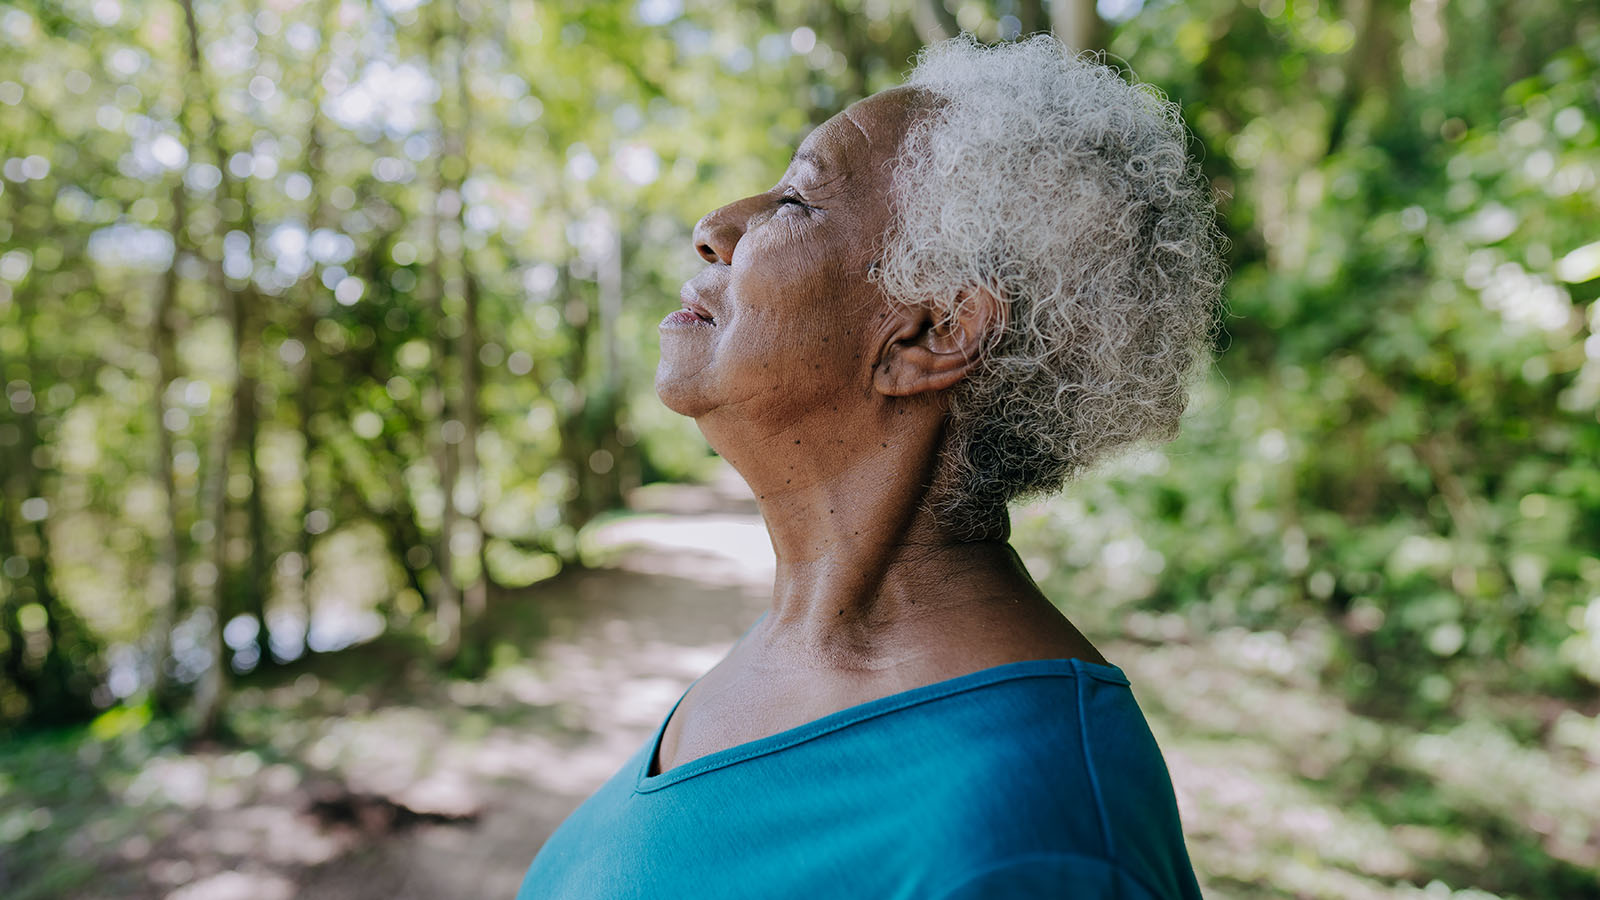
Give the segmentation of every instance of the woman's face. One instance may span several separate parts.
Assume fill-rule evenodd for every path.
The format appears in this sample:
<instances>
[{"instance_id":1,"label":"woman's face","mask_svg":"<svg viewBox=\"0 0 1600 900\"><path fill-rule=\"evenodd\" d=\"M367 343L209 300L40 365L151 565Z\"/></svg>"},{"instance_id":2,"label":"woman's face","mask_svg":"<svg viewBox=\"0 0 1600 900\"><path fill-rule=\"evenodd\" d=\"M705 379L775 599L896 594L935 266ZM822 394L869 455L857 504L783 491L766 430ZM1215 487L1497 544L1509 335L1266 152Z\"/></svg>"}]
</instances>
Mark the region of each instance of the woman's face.
<instances>
[{"instance_id":1,"label":"woman's face","mask_svg":"<svg viewBox=\"0 0 1600 900\"><path fill-rule=\"evenodd\" d=\"M733 202L705 216L693 230L694 245L708 265L683 287L683 308L661 322L661 358L656 381L657 392L669 408L707 423L728 413L738 423L766 423L766 437L805 422L813 412L869 399L886 301L867 275L883 231L889 223L890 164L909 123L911 91L897 88L863 100L816 128L800 146L783 178L769 191Z\"/></svg>"}]
</instances>

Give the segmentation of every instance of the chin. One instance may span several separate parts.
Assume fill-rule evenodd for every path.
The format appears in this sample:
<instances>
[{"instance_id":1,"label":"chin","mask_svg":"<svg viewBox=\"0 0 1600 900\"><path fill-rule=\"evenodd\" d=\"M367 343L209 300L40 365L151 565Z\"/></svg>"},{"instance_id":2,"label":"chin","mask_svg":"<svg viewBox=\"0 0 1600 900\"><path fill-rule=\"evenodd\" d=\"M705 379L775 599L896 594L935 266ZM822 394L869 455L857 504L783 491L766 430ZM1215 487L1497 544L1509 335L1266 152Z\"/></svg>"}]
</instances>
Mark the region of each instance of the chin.
<instances>
[{"instance_id":1,"label":"chin","mask_svg":"<svg viewBox=\"0 0 1600 900\"><path fill-rule=\"evenodd\" d=\"M655 381L656 395L666 407L676 413L692 418L697 418L709 411L715 405L708 401L696 375L702 373L703 369L685 373L682 365L676 365L664 354L658 366Z\"/></svg>"},{"instance_id":2,"label":"chin","mask_svg":"<svg viewBox=\"0 0 1600 900\"><path fill-rule=\"evenodd\" d=\"M697 342L685 341L686 335L664 332L661 336L659 356L655 379L656 395L669 410L693 418L697 417L709 409L706 386L708 370L710 364L708 348Z\"/></svg>"}]
</instances>

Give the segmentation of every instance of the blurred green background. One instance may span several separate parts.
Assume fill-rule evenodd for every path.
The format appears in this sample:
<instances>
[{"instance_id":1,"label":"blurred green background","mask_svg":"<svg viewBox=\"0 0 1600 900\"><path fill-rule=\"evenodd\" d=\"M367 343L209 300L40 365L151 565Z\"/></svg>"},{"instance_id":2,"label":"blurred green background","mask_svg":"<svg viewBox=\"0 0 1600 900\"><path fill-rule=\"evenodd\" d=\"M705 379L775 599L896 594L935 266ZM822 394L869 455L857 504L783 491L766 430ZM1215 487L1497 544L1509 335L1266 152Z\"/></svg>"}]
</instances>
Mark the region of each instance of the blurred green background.
<instances>
[{"instance_id":1,"label":"blurred green background","mask_svg":"<svg viewBox=\"0 0 1600 900\"><path fill-rule=\"evenodd\" d=\"M1202 884L1216 897L1600 898L1600 6L1553 0L946 1L426 0L25 0L0 4L0 892L9 897L503 896L554 822L634 747L760 605L761 542L750 510L693 429L654 401L655 325L699 263L687 236L702 212L770 185L805 132L855 99L898 82L919 45L962 28L992 42L1053 27L1181 100L1232 244L1223 351L1175 445L1134 455L1056 498L1017 508L1017 545L1048 591L1129 672L1168 754Z\"/></svg>"}]
</instances>

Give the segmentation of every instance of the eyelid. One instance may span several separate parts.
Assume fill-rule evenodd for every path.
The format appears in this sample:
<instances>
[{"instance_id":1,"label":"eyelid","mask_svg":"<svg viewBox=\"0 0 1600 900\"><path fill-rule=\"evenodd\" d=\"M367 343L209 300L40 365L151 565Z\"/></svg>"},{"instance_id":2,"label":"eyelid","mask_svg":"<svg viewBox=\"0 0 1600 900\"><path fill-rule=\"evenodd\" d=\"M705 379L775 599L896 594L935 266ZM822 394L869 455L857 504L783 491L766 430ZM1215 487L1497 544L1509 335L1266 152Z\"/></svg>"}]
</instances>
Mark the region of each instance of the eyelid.
<instances>
[{"instance_id":1,"label":"eyelid","mask_svg":"<svg viewBox=\"0 0 1600 900\"><path fill-rule=\"evenodd\" d=\"M800 194L793 187L785 189L778 199L778 205L793 204L808 209L812 208Z\"/></svg>"}]
</instances>

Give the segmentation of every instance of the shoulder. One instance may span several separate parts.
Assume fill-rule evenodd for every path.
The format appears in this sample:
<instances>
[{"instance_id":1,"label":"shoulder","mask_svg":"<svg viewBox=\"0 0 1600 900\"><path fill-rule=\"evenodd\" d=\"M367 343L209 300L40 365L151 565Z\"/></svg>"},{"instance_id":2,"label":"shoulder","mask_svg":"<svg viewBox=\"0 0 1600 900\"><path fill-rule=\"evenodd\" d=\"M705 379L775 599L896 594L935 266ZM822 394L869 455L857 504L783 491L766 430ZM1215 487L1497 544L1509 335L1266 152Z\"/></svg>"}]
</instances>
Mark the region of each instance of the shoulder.
<instances>
[{"instance_id":1,"label":"shoulder","mask_svg":"<svg viewBox=\"0 0 1600 900\"><path fill-rule=\"evenodd\" d=\"M979 675L988 675L965 697L951 699L940 722L947 727L947 755L993 771L1012 770L1018 790L1033 791L1044 782L1058 782L1061 788L1076 791L1111 782L1130 782L1128 788L1141 788L1153 774L1158 785L1167 785L1164 765L1144 717L1122 672L1114 667L1071 660L1039 660L998 667Z\"/></svg>"},{"instance_id":2,"label":"shoulder","mask_svg":"<svg viewBox=\"0 0 1600 900\"><path fill-rule=\"evenodd\" d=\"M945 821L962 823L951 836L950 857L963 861L962 871L975 873L970 891L952 896L1028 896L1027 884L1052 884L1056 893L1044 892L1034 896L1060 896L1061 885L1073 886L1068 896L1129 898L1187 896L1193 883L1168 770L1139 707L1119 669L1078 663L1067 677L1031 677L993 686L974 706L964 728L950 732L943 757L966 778L945 782L942 800L960 813ZM1156 893L1139 885L1162 885Z\"/></svg>"}]
</instances>

